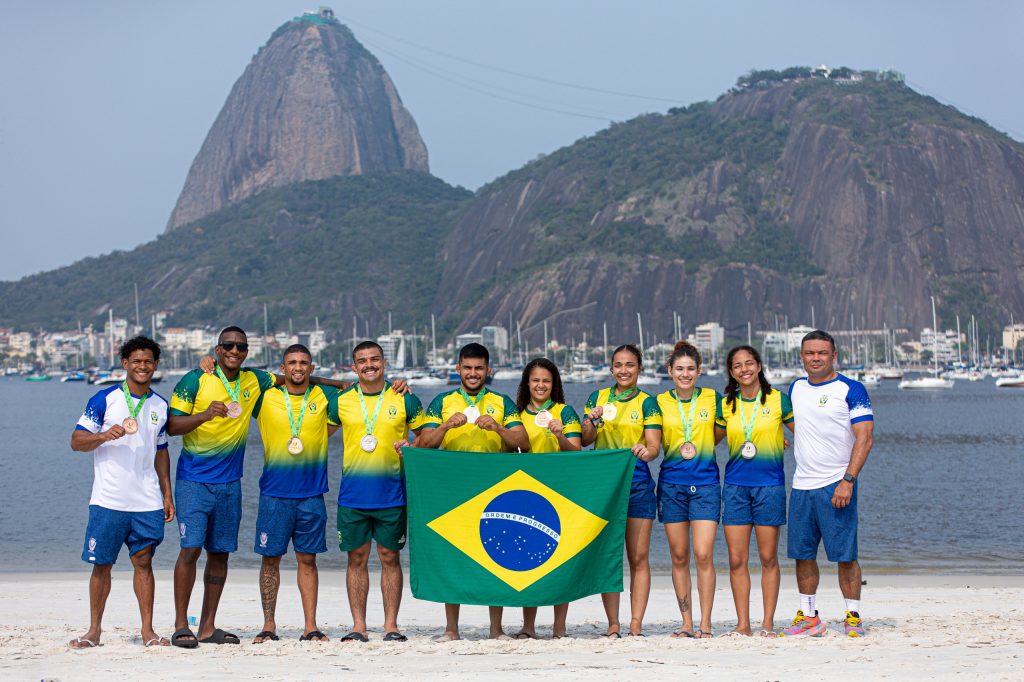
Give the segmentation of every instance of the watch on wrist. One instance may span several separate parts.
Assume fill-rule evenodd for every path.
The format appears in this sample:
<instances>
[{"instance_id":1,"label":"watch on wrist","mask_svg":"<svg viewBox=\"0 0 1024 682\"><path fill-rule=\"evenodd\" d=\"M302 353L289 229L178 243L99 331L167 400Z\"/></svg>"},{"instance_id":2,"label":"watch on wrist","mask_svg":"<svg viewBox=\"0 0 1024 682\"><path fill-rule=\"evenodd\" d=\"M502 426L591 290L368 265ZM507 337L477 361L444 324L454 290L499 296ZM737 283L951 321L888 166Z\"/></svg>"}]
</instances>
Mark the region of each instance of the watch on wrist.
<instances>
[{"instance_id":1,"label":"watch on wrist","mask_svg":"<svg viewBox=\"0 0 1024 682\"><path fill-rule=\"evenodd\" d=\"M849 473L847 473L843 476L842 480L851 484L855 482L857 477Z\"/></svg>"}]
</instances>

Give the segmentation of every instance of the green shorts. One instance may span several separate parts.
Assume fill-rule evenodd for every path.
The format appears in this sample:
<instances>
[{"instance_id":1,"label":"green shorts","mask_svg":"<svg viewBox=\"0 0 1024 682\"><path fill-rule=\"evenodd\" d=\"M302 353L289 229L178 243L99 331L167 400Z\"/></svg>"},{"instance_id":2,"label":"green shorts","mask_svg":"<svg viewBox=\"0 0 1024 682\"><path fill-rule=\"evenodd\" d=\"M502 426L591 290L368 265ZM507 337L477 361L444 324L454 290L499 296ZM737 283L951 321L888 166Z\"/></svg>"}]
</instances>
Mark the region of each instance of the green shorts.
<instances>
[{"instance_id":1,"label":"green shorts","mask_svg":"<svg viewBox=\"0 0 1024 682\"><path fill-rule=\"evenodd\" d=\"M406 545L407 521L406 506L374 509L360 509L338 506L337 521L339 547L342 552L352 551L361 547L373 539L380 546L393 551L399 551Z\"/></svg>"}]
</instances>

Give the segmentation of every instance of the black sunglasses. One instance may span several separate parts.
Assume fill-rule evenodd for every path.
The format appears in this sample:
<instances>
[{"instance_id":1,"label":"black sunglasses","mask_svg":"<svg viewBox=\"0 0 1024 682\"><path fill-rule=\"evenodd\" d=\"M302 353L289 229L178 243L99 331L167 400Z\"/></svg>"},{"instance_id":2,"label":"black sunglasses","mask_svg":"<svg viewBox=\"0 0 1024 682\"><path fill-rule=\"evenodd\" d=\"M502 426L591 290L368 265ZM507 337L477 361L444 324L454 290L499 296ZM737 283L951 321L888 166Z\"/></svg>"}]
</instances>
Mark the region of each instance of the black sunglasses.
<instances>
[{"instance_id":1,"label":"black sunglasses","mask_svg":"<svg viewBox=\"0 0 1024 682\"><path fill-rule=\"evenodd\" d=\"M245 342L232 342L228 341L219 343L220 347L226 351L232 351L237 347L238 351L244 353L248 352L249 344Z\"/></svg>"}]
</instances>

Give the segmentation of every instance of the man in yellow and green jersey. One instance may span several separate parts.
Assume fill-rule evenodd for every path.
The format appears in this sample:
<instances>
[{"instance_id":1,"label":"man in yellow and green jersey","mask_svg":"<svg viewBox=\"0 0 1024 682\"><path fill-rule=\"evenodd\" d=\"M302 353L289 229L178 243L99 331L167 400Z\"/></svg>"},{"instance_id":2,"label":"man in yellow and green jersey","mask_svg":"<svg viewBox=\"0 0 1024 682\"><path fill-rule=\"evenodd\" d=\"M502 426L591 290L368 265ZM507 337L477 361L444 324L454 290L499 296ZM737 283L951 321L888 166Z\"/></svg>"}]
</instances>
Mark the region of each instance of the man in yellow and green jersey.
<instances>
[{"instance_id":1,"label":"man in yellow and green jersey","mask_svg":"<svg viewBox=\"0 0 1024 682\"><path fill-rule=\"evenodd\" d=\"M375 541L381 565L381 588L384 611L384 641L406 641L407 637L400 632L397 620L404 580L399 554L406 542L407 522L405 489L400 447L407 443L411 432L418 433L426 423L420 400L412 393L398 394L385 379L386 360L381 346L372 341L364 341L353 348L353 368L357 375L358 382L341 393L338 407L344 446L342 475L338 499L337 520L339 548L348 554L346 581L353 622L352 630L341 641L367 642L366 609L369 586L368 562L371 541Z\"/></svg>"},{"instance_id":2,"label":"man in yellow and green jersey","mask_svg":"<svg viewBox=\"0 0 1024 682\"><path fill-rule=\"evenodd\" d=\"M426 411L426 425L415 439L418 447L483 453L529 451L529 438L514 402L508 396L486 390L485 382L489 369L489 351L479 343L470 343L461 348L456 369L460 376L460 388L437 395L431 402ZM446 629L437 639L442 642L460 639L458 626L460 604L445 604ZM490 638L507 638L501 627L502 608L491 606L490 611Z\"/></svg>"},{"instance_id":3,"label":"man in yellow and green jersey","mask_svg":"<svg viewBox=\"0 0 1024 682\"><path fill-rule=\"evenodd\" d=\"M328 637L318 629L316 622L318 579L316 555L327 551L326 536L327 515L323 496L328 490L328 436L338 429L338 392L335 388L309 384L313 368L311 352L304 345L294 344L285 350L281 369L286 380L283 385L263 393L253 410L264 444L264 467L260 482L260 498L257 518L254 551L262 557L259 585L264 618L263 630L255 637L254 644L278 639L275 614L280 578L280 562L291 541L298 565L297 579L304 615L303 641L327 641Z\"/></svg>"}]
</instances>

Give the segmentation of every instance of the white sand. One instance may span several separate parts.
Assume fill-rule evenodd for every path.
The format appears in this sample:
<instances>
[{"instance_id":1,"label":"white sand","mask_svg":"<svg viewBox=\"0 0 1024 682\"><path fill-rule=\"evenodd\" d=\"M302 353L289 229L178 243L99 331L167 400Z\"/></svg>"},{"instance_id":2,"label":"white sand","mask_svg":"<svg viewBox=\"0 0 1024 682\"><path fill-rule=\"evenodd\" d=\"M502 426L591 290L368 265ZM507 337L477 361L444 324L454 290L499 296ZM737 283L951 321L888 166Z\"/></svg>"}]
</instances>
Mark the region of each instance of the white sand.
<instances>
[{"instance_id":1,"label":"white sand","mask_svg":"<svg viewBox=\"0 0 1024 682\"><path fill-rule=\"evenodd\" d=\"M843 608L833 572L824 573L817 603L831 630L823 639L721 638L735 623L727 575L718 575L713 640L675 640L667 637L678 625L674 594L667 576L656 576L646 619L647 638L603 640L603 612L597 596L573 604L568 615L572 639L533 641L486 641L487 616L485 607L463 607L464 641L442 645L429 641L443 623L442 606L405 597L399 619L411 641L403 644L381 641L382 609L375 576L370 595L371 642L364 644L338 642L351 623L342 574L321 575L319 625L333 640L327 644L299 643L302 619L293 570L283 571L278 610L280 643L250 644L262 623L255 570L235 570L230 574L217 624L242 636L241 646L202 646L197 650L142 648L130 572L117 571L107 607L101 649L70 651L66 642L88 629L87 571L68 574L0 574L3 598L0 631L0 678L28 680L180 680L352 678L367 674L384 679L506 679L530 677L603 680L709 676L718 679L916 679L943 679L967 675L988 680L1024 680L1024 577L904 575L868 575L861 607L869 630L866 639L845 638L838 623ZM171 635L173 615L170 573L157 573L156 628L161 635ZM798 606L794 578L784 573L776 629L786 625ZM515 633L520 622L517 609L506 609L506 632ZM543 608L539 619L542 636L550 636L551 609ZM759 620L761 608L755 573L752 616ZM201 585L197 583L192 606L197 609ZM621 611L628 622L626 598Z\"/></svg>"}]
</instances>

